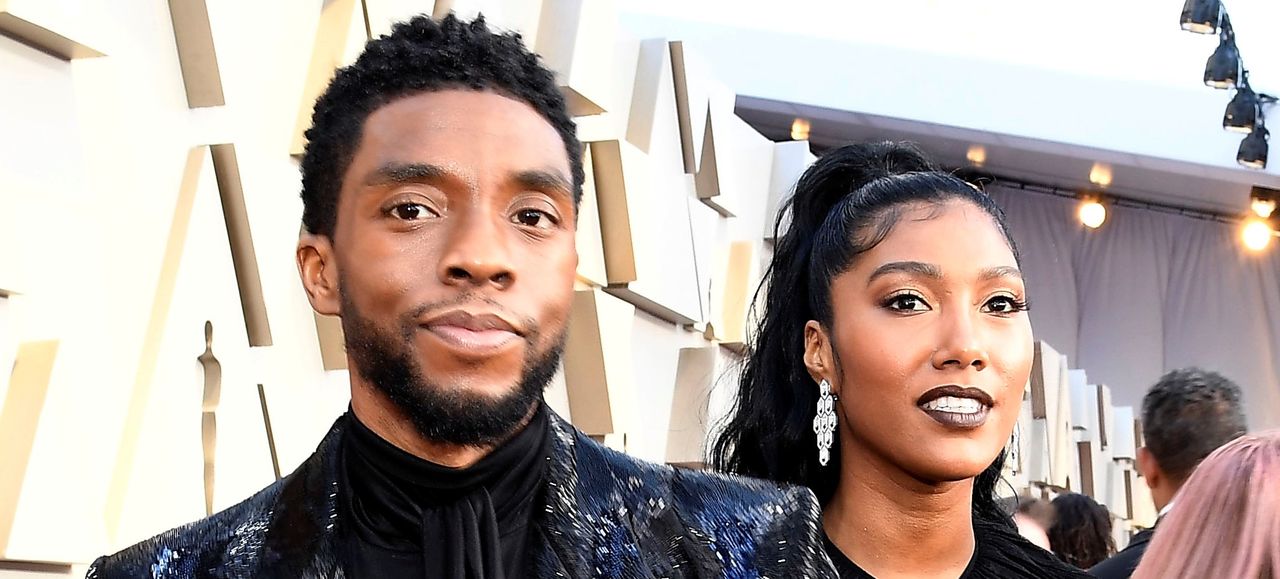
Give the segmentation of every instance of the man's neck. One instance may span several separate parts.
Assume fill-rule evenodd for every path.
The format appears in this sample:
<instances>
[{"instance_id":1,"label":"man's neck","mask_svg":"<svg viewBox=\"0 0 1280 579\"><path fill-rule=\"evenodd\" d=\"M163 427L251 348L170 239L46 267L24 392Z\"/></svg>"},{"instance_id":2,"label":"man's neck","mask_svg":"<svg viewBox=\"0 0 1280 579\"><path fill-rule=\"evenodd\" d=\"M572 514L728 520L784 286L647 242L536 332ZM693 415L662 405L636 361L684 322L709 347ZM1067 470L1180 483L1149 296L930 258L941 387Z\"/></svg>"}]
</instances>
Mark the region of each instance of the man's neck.
<instances>
[{"instance_id":1,"label":"man's neck","mask_svg":"<svg viewBox=\"0 0 1280 579\"><path fill-rule=\"evenodd\" d=\"M473 465L489 454L500 444L474 445L463 445L430 440L422 437L404 412L377 389L357 379L353 372L351 404L352 411L360 422L380 437L398 448L419 458L438 465L454 468L465 468ZM513 429L513 433L518 432L527 424L537 409L536 404L517 428Z\"/></svg>"},{"instance_id":2,"label":"man's neck","mask_svg":"<svg viewBox=\"0 0 1280 579\"><path fill-rule=\"evenodd\" d=\"M824 529L834 544L861 568L876 577L959 576L972 558L975 546L972 524L972 481L936 484L926 484L911 477L870 453L846 444L842 460L842 474L837 491L824 510Z\"/></svg>"}]
</instances>

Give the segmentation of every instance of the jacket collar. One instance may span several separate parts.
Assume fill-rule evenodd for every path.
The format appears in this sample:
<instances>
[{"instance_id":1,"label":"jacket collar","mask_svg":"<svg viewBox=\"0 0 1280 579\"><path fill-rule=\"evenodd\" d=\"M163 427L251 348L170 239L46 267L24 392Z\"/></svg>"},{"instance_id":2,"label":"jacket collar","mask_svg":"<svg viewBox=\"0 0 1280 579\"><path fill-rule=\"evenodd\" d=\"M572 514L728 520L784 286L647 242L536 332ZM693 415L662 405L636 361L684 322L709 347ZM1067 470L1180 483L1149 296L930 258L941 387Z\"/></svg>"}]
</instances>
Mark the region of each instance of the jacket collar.
<instances>
[{"instance_id":1,"label":"jacket collar","mask_svg":"<svg viewBox=\"0 0 1280 579\"><path fill-rule=\"evenodd\" d=\"M553 412L549 412L550 449L541 509L536 510L530 553L538 576L556 577L619 576L670 560L669 546L654 538L680 532L681 525L670 505L670 469L621 457L585 436ZM341 442L346 430L345 417L337 420L311 457L283 481L272 512L260 558L259 575L273 577L343 577L337 544L341 524L337 503ZM653 526L661 527L662 533L645 532Z\"/></svg>"}]
</instances>

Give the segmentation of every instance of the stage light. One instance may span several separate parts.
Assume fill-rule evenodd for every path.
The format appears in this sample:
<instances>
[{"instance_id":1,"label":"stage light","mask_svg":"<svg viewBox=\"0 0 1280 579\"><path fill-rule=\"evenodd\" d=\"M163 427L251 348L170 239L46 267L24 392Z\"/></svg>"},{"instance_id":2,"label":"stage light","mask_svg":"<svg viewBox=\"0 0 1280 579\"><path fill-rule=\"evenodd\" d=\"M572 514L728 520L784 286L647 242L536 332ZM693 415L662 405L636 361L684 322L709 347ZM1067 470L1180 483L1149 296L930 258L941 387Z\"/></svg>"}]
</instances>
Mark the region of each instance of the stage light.
<instances>
[{"instance_id":1,"label":"stage light","mask_svg":"<svg viewBox=\"0 0 1280 579\"><path fill-rule=\"evenodd\" d=\"M1110 166L1103 163L1096 162L1092 165L1089 177L1090 182L1100 188L1106 188L1112 183L1112 172Z\"/></svg>"},{"instance_id":2,"label":"stage light","mask_svg":"<svg viewBox=\"0 0 1280 579\"><path fill-rule=\"evenodd\" d=\"M1266 200L1258 198L1254 198L1251 202L1251 211L1260 218L1265 219L1269 218L1276 208L1276 200Z\"/></svg>"},{"instance_id":3,"label":"stage light","mask_svg":"<svg viewBox=\"0 0 1280 579\"><path fill-rule=\"evenodd\" d=\"M1242 238L1243 242L1247 248L1253 251L1261 251L1267 248L1275 234L1268 222L1262 219L1253 218L1246 221L1242 231Z\"/></svg>"},{"instance_id":4,"label":"stage light","mask_svg":"<svg viewBox=\"0 0 1280 579\"><path fill-rule=\"evenodd\" d=\"M1255 126L1259 103L1257 96L1245 83L1236 93L1226 108L1223 120L1223 126L1225 130L1244 133L1251 133Z\"/></svg>"},{"instance_id":5,"label":"stage light","mask_svg":"<svg viewBox=\"0 0 1280 579\"><path fill-rule=\"evenodd\" d=\"M1097 229L1104 223L1107 217L1107 211L1105 206L1097 200L1092 198L1087 198L1081 201L1078 211L1078 216L1083 225L1091 229Z\"/></svg>"},{"instance_id":6,"label":"stage light","mask_svg":"<svg viewBox=\"0 0 1280 579\"><path fill-rule=\"evenodd\" d=\"M1212 34L1218 31L1220 4L1220 0L1186 0L1181 15L1180 23L1183 30L1203 34Z\"/></svg>"},{"instance_id":7,"label":"stage light","mask_svg":"<svg viewBox=\"0 0 1280 579\"><path fill-rule=\"evenodd\" d=\"M1239 79L1240 61L1240 55L1233 38L1225 33L1218 47L1206 62L1204 81L1206 85L1214 88L1223 89L1235 87Z\"/></svg>"},{"instance_id":8,"label":"stage light","mask_svg":"<svg viewBox=\"0 0 1280 579\"><path fill-rule=\"evenodd\" d=\"M1260 122L1251 133L1245 137L1240 146L1238 152L1237 160L1240 165L1254 169L1265 169L1268 155L1268 142L1269 132Z\"/></svg>"},{"instance_id":9,"label":"stage light","mask_svg":"<svg viewBox=\"0 0 1280 579\"><path fill-rule=\"evenodd\" d=\"M981 167L985 164L986 158L986 150L982 145L970 145L966 154L967 159L974 167Z\"/></svg>"},{"instance_id":10,"label":"stage light","mask_svg":"<svg viewBox=\"0 0 1280 579\"><path fill-rule=\"evenodd\" d=\"M808 140L810 133L810 123L807 119L801 118L794 118L791 130L791 138L794 140Z\"/></svg>"}]
</instances>

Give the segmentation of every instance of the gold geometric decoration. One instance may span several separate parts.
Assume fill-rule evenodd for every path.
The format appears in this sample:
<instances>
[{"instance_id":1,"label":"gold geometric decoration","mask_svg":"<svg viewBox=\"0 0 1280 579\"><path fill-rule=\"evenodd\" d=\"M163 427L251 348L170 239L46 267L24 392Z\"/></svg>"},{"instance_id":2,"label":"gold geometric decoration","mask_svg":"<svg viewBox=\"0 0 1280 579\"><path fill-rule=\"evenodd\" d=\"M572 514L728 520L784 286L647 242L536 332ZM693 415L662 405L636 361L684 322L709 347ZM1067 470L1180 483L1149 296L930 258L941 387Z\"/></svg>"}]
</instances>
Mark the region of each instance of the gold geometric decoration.
<instances>
[{"instance_id":1,"label":"gold geometric decoration","mask_svg":"<svg viewBox=\"0 0 1280 579\"><path fill-rule=\"evenodd\" d=\"M0 0L0 35L6 36L53 56L65 60L100 57L103 53L79 40L72 34L68 35L67 28L80 28L85 24L77 21L74 15L69 15L53 8L48 0Z\"/></svg>"},{"instance_id":2,"label":"gold geometric decoration","mask_svg":"<svg viewBox=\"0 0 1280 579\"><path fill-rule=\"evenodd\" d=\"M300 157L306 148L305 132L311 125L311 118L316 100L323 92L339 67L352 61L368 38L369 30L364 19L364 6L357 0L325 0L316 33L290 150L291 156Z\"/></svg>"},{"instance_id":3,"label":"gold geometric decoration","mask_svg":"<svg viewBox=\"0 0 1280 579\"><path fill-rule=\"evenodd\" d=\"M220 106L225 104L220 74L205 0L169 0L171 18L188 104L192 108Z\"/></svg>"},{"instance_id":4,"label":"gold geometric decoration","mask_svg":"<svg viewBox=\"0 0 1280 579\"><path fill-rule=\"evenodd\" d=\"M585 433L591 435L621 434L629 430L634 405L633 372L631 350L631 322L635 314L634 307L597 289L575 291L564 357L564 378L574 425Z\"/></svg>"},{"instance_id":5,"label":"gold geometric decoration","mask_svg":"<svg viewBox=\"0 0 1280 579\"><path fill-rule=\"evenodd\" d=\"M33 448L39 421L45 402L58 346L57 340L22 343L18 350L9 388L0 411L0 471L0 559L21 558L20 554L10 552L10 545L19 503L23 493L23 485Z\"/></svg>"}]
</instances>

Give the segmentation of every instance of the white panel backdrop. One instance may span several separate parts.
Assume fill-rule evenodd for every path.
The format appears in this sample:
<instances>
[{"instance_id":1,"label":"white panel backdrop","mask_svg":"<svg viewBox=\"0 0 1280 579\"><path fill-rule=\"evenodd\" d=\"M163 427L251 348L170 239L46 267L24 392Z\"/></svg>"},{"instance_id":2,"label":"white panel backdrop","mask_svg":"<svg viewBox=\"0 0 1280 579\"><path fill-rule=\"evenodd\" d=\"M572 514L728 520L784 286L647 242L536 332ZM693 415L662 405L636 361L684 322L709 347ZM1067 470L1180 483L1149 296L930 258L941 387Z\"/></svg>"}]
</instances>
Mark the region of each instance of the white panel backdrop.
<instances>
[{"instance_id":1,"label":"white panel backdrop","mask_svg":"<svg viewBox=\"0 0 1280 579\"><path fill-rule=\"evenodd\" d=\"M1076 200L995 185L987 189L1005 209L1020 251L1032 306L1031 315L1036 336L1067 355L1073 368L1087 368L1091 382L1111 386L1115 405L1139 405L1144 392L1167 370L1194 365L1221 372L1242 387L1251 430L1280 426L1280 382L1275 361L1280 354L1280 247L1274 245L1260 255L1246 251L1240 241L1238 225L1138 208L1109 206L1108 219L1099 230L1088 230L1075 218Z\"/></svg>"}]
</instances>

